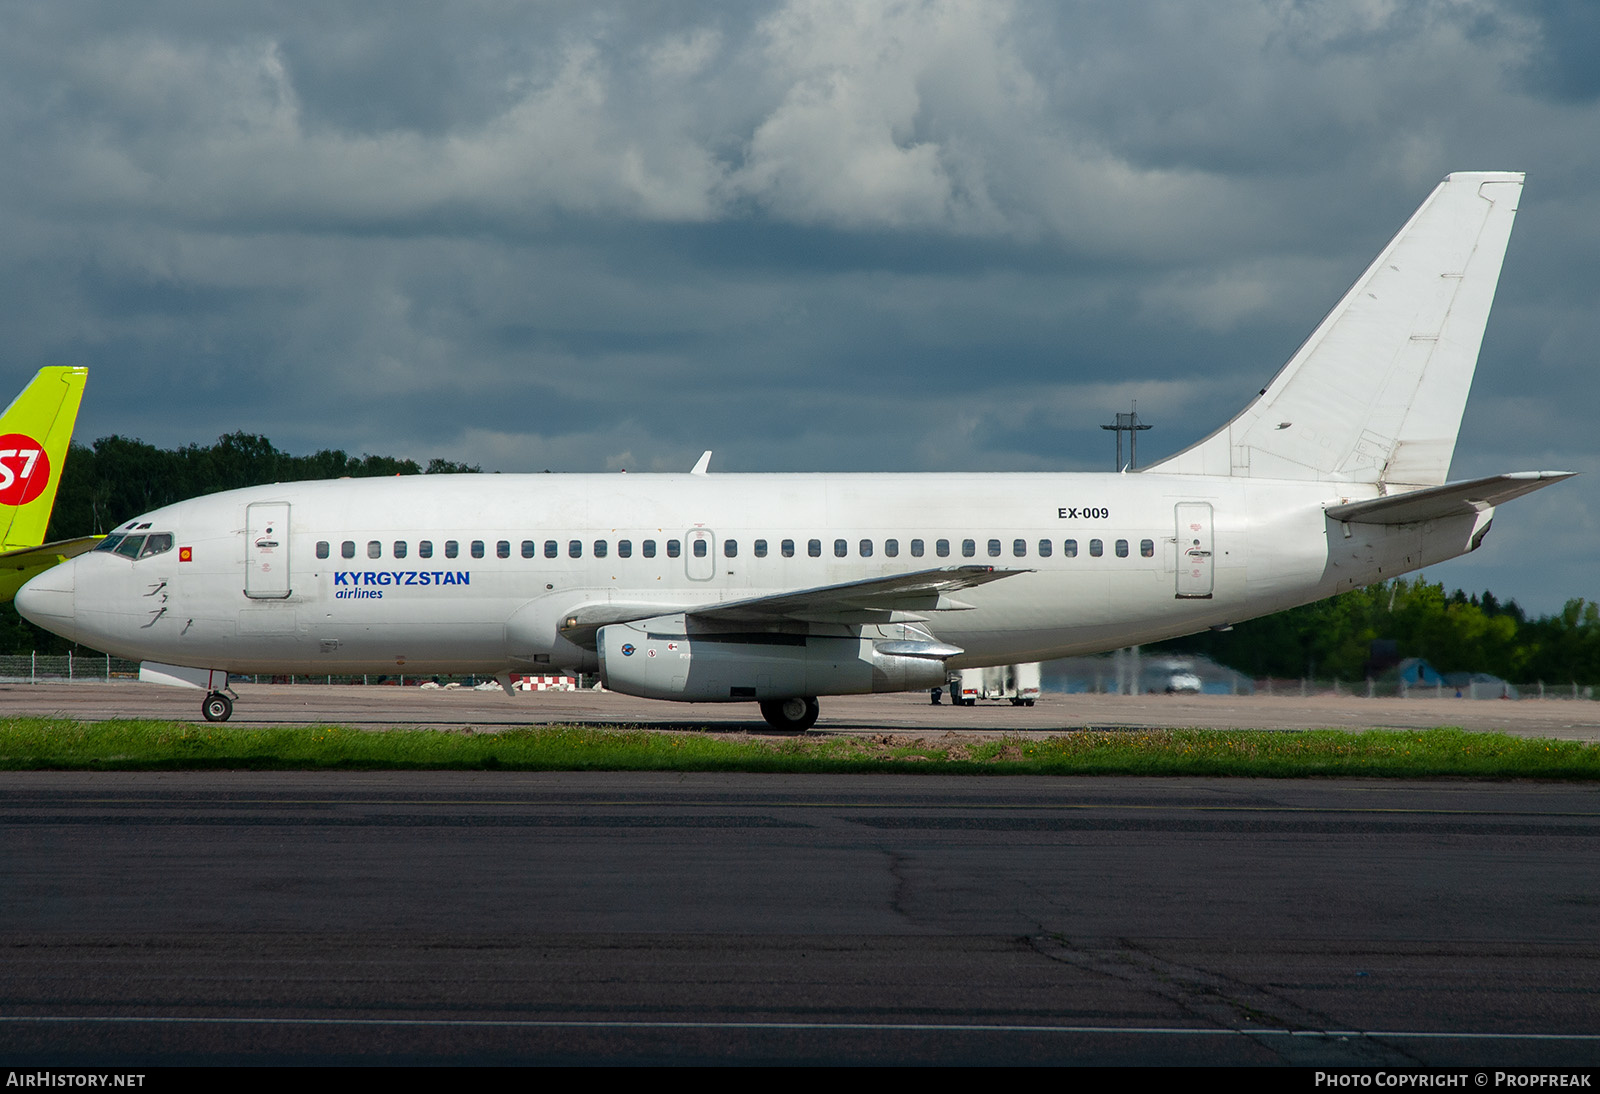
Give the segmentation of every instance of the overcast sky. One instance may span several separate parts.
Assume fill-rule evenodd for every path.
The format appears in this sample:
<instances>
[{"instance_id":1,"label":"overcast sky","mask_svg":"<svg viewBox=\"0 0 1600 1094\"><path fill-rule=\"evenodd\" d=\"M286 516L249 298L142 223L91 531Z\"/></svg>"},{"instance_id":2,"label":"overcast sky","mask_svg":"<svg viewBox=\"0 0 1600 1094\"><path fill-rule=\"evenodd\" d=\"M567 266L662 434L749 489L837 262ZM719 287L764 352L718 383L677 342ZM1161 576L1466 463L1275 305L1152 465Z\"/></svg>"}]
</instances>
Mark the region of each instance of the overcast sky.
<instances>
[{"instance_id":1,"label":"overcast sky","mask_svg":"<svg viewBox=\"0 0 1600 1094\"><path fill-rule=\"evenodd\" d=\"M1594 469L1600 442L1600 185L1600 5L1587 0L1071 3L797 1L785 3L199 3L0 0L0 362L8 391L48 363L90 367L78 439L118 433L167 447L252 431L297 454L325 448L418 458L449 457L504 471L685 470L709 447L717 470L1110 470L1113 438L1097 427L1138 399L1145 464L1212 431L1267 381L1443 175L1455 169L1529 172L1453 471L1455 478L1520 469ZM1589 475L1503 508L1483 551L1427 575L1553 612L1569 597L1599 598L1600 476Z\"/></svg>"}]
</instances>

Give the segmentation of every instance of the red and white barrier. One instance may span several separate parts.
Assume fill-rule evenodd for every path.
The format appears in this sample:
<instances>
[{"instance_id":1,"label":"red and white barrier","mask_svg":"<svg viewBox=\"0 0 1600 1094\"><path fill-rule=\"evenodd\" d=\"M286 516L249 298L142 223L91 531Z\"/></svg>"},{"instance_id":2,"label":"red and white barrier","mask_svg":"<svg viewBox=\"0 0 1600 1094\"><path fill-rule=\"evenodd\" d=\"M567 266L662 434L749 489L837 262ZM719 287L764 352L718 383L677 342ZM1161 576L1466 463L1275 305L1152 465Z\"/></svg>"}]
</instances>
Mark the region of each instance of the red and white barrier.
<instances>
[{"instance_id":1,"label":"red and white barrier","mask_svg":"<svg viewBox=\"0 0 1600 1094\"><path fill-rule=\"evenodd\" d=\"M514 686L523 691L577 691L577 682L574 677L563 675L544 675L542 676L527 676L513 677Z\"/></svg>"}]
</instances>

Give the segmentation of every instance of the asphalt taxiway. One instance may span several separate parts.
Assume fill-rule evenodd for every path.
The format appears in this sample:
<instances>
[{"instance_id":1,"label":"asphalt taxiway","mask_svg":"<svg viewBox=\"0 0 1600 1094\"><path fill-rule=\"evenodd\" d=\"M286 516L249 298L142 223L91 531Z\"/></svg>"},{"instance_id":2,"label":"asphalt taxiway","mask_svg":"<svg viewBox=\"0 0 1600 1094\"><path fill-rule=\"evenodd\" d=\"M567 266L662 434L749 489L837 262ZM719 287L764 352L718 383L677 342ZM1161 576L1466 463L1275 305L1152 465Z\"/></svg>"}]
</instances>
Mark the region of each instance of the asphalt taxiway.
<instances>
[{"instance_id":1,"label":"asphalt taxiway","mask_svg":"<svg viewBox=\"0 0 1600 1094\"><path fill-rule=\"evenodd\" d=\"M0 774L0 1059L10 1064L311 1063L866 1063L1591 1064L1600 1058L1600 801L1589 786L1429 782L469 773L328 773Z\"/></svg>"},{"instance_id":2,"label":"asphalt taxiway","mask_svg":"<svg viewBox=\"0 0 1600 1094\"><path fill-rule=\"evenodd\" d=\"M35 773L0 776L0 1061L17 1066L194 1063L1165 1063L1593 1066L1600 1054L1600 793L1588 785L1439 781L470 773ZM510 699L489 693L243 686L235 724L505 725L564 720L760 732L738 708L680 708L583 693ZM1073 725L1292 723L1289 708L1245 700L1051 697L1032 710L932 708L912 697L828 701L820 731L1056 732ZM0 713L194 718L197 694L125 684L0 689ZM1585 703L1460 703L1451 709L1522 731L1592 737ZM1345 700L1358 724L1470 722L1390 700ZM1305 704L1298 718L1328 726L1330 705Z\"/></svg>"}]
</instances>

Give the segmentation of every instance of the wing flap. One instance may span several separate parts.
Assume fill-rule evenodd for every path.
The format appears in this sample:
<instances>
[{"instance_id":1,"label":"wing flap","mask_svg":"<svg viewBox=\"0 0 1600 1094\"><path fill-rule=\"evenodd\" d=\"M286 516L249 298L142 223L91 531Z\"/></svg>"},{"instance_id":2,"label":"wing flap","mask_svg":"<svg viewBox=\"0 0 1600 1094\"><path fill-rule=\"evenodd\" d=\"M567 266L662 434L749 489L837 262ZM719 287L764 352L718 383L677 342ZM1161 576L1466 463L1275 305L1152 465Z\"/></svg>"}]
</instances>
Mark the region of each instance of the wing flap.
<instances>
[{"instance_id":1,"label":"wing flap","mask_svg":"<svg viewBox=\"0 0 1600 1094\"><path fill-rule=\"evenodd\" d=\"M725 626L732 630L757 629L784 623L852 624L913 623L927 619L927 612L965 610L973 606L949 595L1029 570L1000 570L985 566L958 566L869 579L726 602L697 605L676 605L663 602L597 602L574 607L563 618L558 631L569 640L588 649L595 649L595 636L600 627L681 613L700 626Z\"/></svg>"},{"instance_id":2,"label":"wing flap","mask_svg":"<svg viewBox=\"0 0 1600 1094\"><path fill-rule=\"evenodd\" d=\"M1024 570L1002 570L984 566L957 566L869 579L699 607L688 611L697 620L747 624L763 624L786 621L835 623L884 621L889 613L913 614L930 611L963 610L971 606L948 595L1028 571Z\"/></svg>"}]
</instances>

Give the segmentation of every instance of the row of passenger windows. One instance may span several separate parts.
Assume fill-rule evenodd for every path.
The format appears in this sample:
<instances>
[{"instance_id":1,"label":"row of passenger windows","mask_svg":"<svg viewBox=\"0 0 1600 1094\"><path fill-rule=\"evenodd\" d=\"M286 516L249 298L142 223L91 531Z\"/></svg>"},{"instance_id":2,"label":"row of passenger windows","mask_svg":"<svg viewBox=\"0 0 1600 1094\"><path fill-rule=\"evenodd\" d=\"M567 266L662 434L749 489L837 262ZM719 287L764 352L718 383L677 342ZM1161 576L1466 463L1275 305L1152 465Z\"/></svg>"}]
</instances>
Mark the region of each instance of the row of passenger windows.
<instances>
[{"instance_id":1,"label":"row of passenger windows","mask_svg":"<svg viewBox=\"0 0 1600 1094\"><path fill-rule=\"evenodd\" d=\"M529 539L520 542L520 556L525 559L562 557L562 541L551 539L540 542ZM865 537L854 544L857 557L873 557L878 548L875 540ZM894 559L901 554L901 540L892 537L881 542L882 556ZM705 558L711 551L710 539L693 539L689 545L692 557ZM959 541L959 557L979 557L979 541L970 538ZM1028 558L1031 544L1024 537L1011 540L1011 557ZM600 538L587 546L595 558L606 558L611 551L611 542ZM406 559L410 551L409 541L395 539L390 546L390 558ZM587 544L574 538L565 542L566 557L582 558ZM448 539L442 543L442 557L453 560L461 555L461 542ZM925 557L927 542L917 537L906 542L909 557ZM365 556L370 559L384 558L384 542L372 539L365 544ZM1004 554L1002 539L990 538L984 546L985 557L998 558ZM933 556L943 558L952 555L953 540L934 539ZM429 560L435 556L435 544L429 539L416 543L416 557ZM624 538L615 542L616 556L626 559L634 555L634 541ZM851 541L841 538L832 541L833 557L851 557ZM805 555L815 558L824 555L824 543L820 538L805 541ZM1056 544L1051 539L1039 539L1034 547L1039 557L1053 557ZM778 555L787 558L796 556L797 540L783 538L778 545ZM722 556L735 559L740 553L740 542L734 538L722 541ZM487 544L481 539L468 543L468 555L475 559L486 558ZM647 559L657 556L657 540L647 539L639 543L639 554ZM753 557L763 558L769 555L769 540L756 538L751 545ZM512 541L500 540L494 543L495 558L512 558ZM357 542L346 540L338 546L341 559L357 558ZM665 540L665 555L671 559L682 556L682 540ZM1077 539L1068 539L1061 542L1062 557L1076 557L1080 551ZM1088 553L1092 558L1105 555L1105 540L1088 539ZM1129 558L1131 550L1129 539L1114 540L1115 557ZM317 541L316 558L330 559L332 546L329 541ZM1154 557L1154 540L1139 540L1140 557Z\"/></svg>"}]
</instances>

